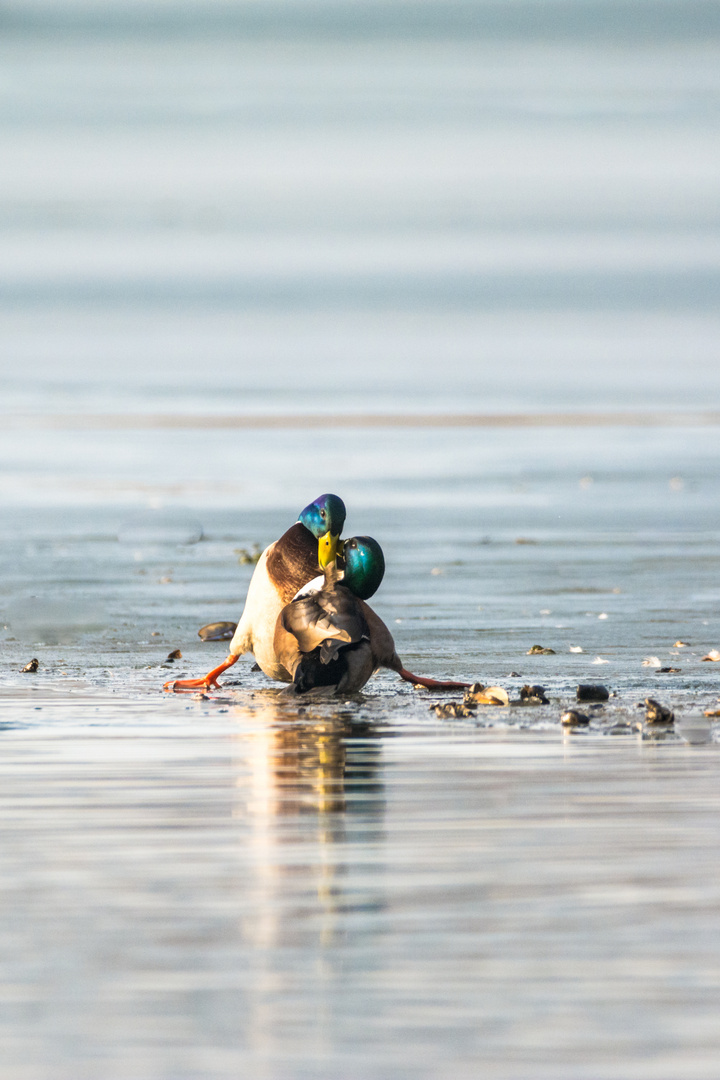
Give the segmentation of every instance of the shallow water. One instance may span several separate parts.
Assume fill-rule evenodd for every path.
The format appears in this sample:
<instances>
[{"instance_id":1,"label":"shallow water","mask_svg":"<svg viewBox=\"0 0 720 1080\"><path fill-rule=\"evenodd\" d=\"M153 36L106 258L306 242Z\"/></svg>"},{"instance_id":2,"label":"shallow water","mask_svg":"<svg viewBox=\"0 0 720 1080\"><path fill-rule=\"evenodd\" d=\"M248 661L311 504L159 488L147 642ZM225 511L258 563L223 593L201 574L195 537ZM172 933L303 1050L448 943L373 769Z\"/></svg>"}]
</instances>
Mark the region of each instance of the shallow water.
<instances>
[{"instance_id":1,"label":"shallow water","mask_svg":"<svg viewBox=\"0 0 720 1080\"><path fill-rule=\"evenodd\" d=\"M701 658L719 645L720 479L717 398L720 48L715 4L458 4L225 4L7 1L3 6L0 89L0 376L0 1076L15 1080L312 1080L423 1077L716 1079L720 1063L718 724L703 715L718 704L718 666ZM312 497L336 490L349 506L346 534L372 533L386 550L387 576L374 603L412 671L504 686L514 700L525 682L544 685L549 705L478 708L475 718L439 720L429 695L382 672L353 700L288 702L243 658L211 696L162 694L165 680L215 667L226 648L196 636L206 622L238 619L251 570L241 553L274 540ZM605 684L614 694L583 731L565 732L559 720L581 682ZM646 696L675 708L674 731L638 730Z\"/></svg>"},{"instance_id":2,"label":"shallow water","mask_svg":"<svg viewBox=\"0 0 720 1080\"><path fill-rule=\"evenodd\" d=\"M200 674L225 656L224 643L201 643L196 630L207 621L237 618L252 567L238 564L237 549L267 542L294 517L290 509L254 509L238 484L235 510L220 506L217 493L170 516L105 498L71 505L58 481L55 507L17 505L3 526L3 591L9 610L1 685L3 1017L0 1026L5 1075L16 1077L313 1077L422 1076L713 1077L718 1059L718 731L702 714L718 700L716 665L700 660L720 639L716 600L720 544L714 428L603 432L552 428L528 438L515 431L384 432L395 453L350 469L348 529L381 537L389 564L377 604L411 670L504 685L513 699L526 681L546 686L549 706L479 709L475 719L440 721L428 707L435 697L381 673L351 702L284 702L246 658L228 673L226 688L207 697L162 695L161 682L183 673ZM591 714L591 729L568 735L558 720L579 682L603 682L617 695ZM675 707L678 731L658 735L634 730L646 695ZM206 443L203 471L244 450L236 432L218 432ZM171 461L193 460L194 435L155 432ZM114 467L110 434L102 461L84 458L74 482L87 485ZM68 474L78 435L56 435L55 468ZM140 439L111 481L120 489L146 451ZM271 453L253 483L278 483ZM649 654L681 672L663 675L641 664ZM555 648L555 655L527 656L533 643ZM37 674L19 672L32 655L41 661Z\"/></svg>"}]
</instances>

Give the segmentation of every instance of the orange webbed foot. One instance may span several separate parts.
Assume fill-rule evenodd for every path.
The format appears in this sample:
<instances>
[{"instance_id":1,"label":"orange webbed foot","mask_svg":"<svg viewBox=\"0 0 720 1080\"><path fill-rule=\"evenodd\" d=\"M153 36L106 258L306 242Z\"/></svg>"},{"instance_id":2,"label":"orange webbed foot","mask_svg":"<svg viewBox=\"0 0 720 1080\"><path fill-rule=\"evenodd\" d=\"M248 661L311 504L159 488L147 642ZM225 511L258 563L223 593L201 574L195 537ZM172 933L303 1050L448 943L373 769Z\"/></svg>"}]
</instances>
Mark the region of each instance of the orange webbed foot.
<instances>
[{"instance_id":1,"label":"orange webbed foot","mask_svg":"<svg viewBox=\"0 0 720 1080\"><path fill-rule=\"evenodd\" d=\"M425 688L439 691L464 689L468 688L471 684L466 682L448 681L437 680L426 677L417 676L403 668L400 668L398 673L403 680L425 687Z\"/></svg>"},{"instance_id":2,"label":"orange webbed foot","mask_svg":"<svg viewBox=\"0 0 720 1080\"><path fill-rule=\"evenodd\" d=\"M200 690L219 689L220 685L217 680L218 676L234 664L239 656L230 654L225 661L202 678L181 680L169 680L163 686L163 690L167 692L187 692Z\"/></svg>"}]
</instances>

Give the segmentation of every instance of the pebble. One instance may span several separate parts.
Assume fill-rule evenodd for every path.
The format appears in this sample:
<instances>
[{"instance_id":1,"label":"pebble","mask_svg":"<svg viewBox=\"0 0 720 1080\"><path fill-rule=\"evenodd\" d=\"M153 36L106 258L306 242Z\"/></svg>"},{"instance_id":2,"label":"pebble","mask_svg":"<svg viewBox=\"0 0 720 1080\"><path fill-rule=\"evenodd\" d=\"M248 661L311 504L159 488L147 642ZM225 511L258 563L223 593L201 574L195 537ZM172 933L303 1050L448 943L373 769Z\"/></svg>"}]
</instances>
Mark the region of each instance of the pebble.
<instances>
[{"instance_id":1,"label":"pebble","mask_svg":"<svg viewBox=\"0 0 720 1080\"><path fill-rule=\"evenodd\" d=\"M443 718L466 718L475 716L474 711L465 704L458 702L436 702L429 706L430 710L435 712L438 717Z\"/></svg>"},{"instance_id":2,"label":"pebble","mask_svg":"<svg viewBox=\"0 0 720 1080\"><path fill-rule=\"evenodd\" d=\"M651 698L646 698L644 703L646 708L646 715L645 719L648 724L672 724L674 721L674 714L672 710Z\"/></svg>"},{"instance_id":3,"label":"pebble","mask_svg":"<svg viewBox=\"0 0 720 1080\"><path fill-rule=\"evenodd\" d=\"M520 699L527 704L548 704L549 701L545 694L544 687L537 685L524 685L520 690Z\"/></svg>"},{"instance_id":4,"label":"pebble","mask_svg":"<svg viewBox=\"0 0 720 1080\"><path fill-rule=\"evenodd\" d=\"M610 692L605 686L598 684L579 684L576 690L576 697L578 701L604 701L608 700L610 696Z\"/></svg>"},{"instance_id":5,"label":"pebble","mask_svg":"<svg viewBox=\"0 0 720 1080\"><path fill-rule=\"evenodd\" d=\"M485 688L484 684L479 682L475 682L468 687L465 691L463 700L465 704L471 703L473 699L484 692Z\"/></svg>"},{"instance_id":6,"label":"pebble","mask_svg":"<svg viewBox=\"0 0 720 1080\"><path fill-rule=\"evenodd\" d=\"M198 636L204 641L227 640L231 640L235 632L237 624L232 622L215 622L202 627L198 632Z\"/></svg>"},{"instance_id":7,"label":"pebble","mask_svg":"<svg viewBox=\"0 0 720 1080\"><path fill-rule=\"evenodd\" d=\"M33 673L37 671L39 666L39 662L37 658L32 658L21 670L22 673Z\"/></svg>"},{"instance_id":8,"label":"pebble","mask_svg":"<svg viewBox=\"0 0 720 1080\"><path fill-rule=\"evenodd\" d=\"M575 710L566 710L561 716L561 723L566 726L587 726L590 722L588 716Z\"/></svg>"}]
</instances>

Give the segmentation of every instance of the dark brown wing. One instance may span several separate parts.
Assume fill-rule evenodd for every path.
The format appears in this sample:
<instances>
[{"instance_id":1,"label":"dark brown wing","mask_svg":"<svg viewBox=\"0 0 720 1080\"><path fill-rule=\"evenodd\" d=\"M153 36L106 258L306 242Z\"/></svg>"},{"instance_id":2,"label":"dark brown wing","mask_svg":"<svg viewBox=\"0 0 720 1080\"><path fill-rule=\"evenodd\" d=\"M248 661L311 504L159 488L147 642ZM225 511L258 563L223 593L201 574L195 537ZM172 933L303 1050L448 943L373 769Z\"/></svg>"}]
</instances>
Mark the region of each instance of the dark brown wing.
<instances>
[{"instance_id":1,"label":"dark brown wing","mask_svg":"<svg viewBox=\"0 0 720 1080\"><path fill-rule=\"evenodd\" d=\"M358 601L349 590L341 585L326 585L321 591L286 605L280 616L282 626L296 639L300 652L305 654L320 646L320 660L326 664L337 657L340 648L345 644L353 644L369 636L369 630Z\"/></svg>"}]
</instances>

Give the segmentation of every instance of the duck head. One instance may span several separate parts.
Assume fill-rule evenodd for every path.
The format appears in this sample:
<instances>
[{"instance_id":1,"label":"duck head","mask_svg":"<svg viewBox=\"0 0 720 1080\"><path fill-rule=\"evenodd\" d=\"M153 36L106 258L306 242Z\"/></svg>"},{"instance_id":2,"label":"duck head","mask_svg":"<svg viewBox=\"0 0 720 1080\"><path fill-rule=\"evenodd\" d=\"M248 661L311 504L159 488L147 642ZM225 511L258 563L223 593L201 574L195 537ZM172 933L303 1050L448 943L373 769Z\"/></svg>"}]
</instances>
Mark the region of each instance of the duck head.
<instances>
[{"instance_id":1,"label":"duck head","mask_svg":"<svg viewBox=\"0 0 720 1080\"><path fill-rule=\"evenodd\" d=\"M342 584L349 588L360 599L366 600L376 592L382 581L385 569L385 562L381 547L373 538L366 536L358 536L346 540L343 547L343 555L345 570Z\"/></svg>"},{"instance_id":2,"label":"duck head","mask_svg":"<svg viewBox=\"0 0 720 1080\"><path fill-rule=\"evenodd\" d=\"M335 494L323 494L301 512L298 520L318 540L318 563L322 569L334 562L338 551L340 535L345 521L346 511L343 501Z\"/></svg>"}]
</instances>

